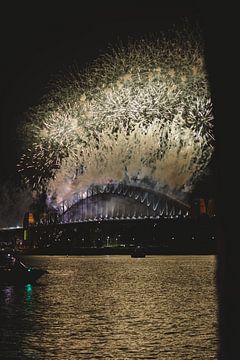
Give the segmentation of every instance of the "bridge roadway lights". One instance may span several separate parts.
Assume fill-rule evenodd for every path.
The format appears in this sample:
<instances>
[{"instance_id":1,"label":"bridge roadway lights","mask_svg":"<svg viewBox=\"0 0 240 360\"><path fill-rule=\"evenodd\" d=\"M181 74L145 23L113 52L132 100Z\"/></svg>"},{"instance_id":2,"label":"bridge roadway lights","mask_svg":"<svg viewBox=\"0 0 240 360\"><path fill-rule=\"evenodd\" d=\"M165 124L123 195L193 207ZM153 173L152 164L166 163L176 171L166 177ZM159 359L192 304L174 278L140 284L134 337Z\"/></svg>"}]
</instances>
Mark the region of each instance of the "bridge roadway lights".
<instances>
[{"instance_id":1,"label":"bridge roadway lights","mask_svg":"<svg viewBox=\"0 0 240 360\"><path fill-rule=\"evenodd\" d=\"M158 219L154 218L150 219L120 220L108 220L73 223L57 224L41 225L30 228L28 242L30 247L50 249L54 253L55 249L69 249L72 251L79 248L86 248L123 247L128 248L137 244L150 248L161 247L165 249L181 249L190 251L198 248L205 252L213 250L215 242L215 224L213 219L209 219L203 224L190 218L165 218L163 217Z\"/></svg>"}]
</instances>

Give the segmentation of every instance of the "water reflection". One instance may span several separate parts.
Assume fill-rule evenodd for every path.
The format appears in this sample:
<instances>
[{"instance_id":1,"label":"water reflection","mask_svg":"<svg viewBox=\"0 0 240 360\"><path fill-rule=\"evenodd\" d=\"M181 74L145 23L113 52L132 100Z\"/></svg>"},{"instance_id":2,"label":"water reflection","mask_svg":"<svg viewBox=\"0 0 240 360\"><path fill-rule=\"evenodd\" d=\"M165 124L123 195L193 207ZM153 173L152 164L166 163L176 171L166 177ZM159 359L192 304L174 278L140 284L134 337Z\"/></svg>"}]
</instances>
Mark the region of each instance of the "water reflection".
<instances>
[{"instance_id":1,"label":"water reflection","mask_svg":"<svg viewBox=\"0 0 240 360\"><path fill-rule=\"evenodd\" d=\"M31 302L32 296L32 284L28 284L25 286L26 292L26 300L29 304Z\"/></svg>"},{"instance_id":2,"label":"water reflection","mask_svg":"<svg viewBox=\"0 0 240 360\"><path fill-rule=\"evenodd\" d=\"M47 268L50 273L41 280L42 284L38 286L27 285L21 288L13 287L2 288L0 300L1 310L0 330L2 334L0 340L0 358L35 359L148 359L196 359L207 360L216 358L217 341L216 328L215 258L211 256L160 256L135 259L125 256L101 257L32 257L27 260L33 266Z\"/></svg>"},{"instance_id":3,"label":"water reflection","mask_svg":"<svg viewBox=\"0 0 240 360\"><path fill-rule=\"evenodd\" d=\"M21 299L28 304L30 303L32 299L33 285L31 284L26 284L28 285L17 286L13 285L9 286L1 286L0 291L1 291L0 304L10 305L16 303L18 303Z\"/></svg>"},{"instance_id":4,"label":"water reflection","mask_svg":"<svg viewBox=\"0 0 240 360\"><path fill-rule=\"evenodd\" d=\"M7 286L3 288L3 300L5 304L11 304L14 300L14 287L12 286Z\"/></svg>"}]
</instances>

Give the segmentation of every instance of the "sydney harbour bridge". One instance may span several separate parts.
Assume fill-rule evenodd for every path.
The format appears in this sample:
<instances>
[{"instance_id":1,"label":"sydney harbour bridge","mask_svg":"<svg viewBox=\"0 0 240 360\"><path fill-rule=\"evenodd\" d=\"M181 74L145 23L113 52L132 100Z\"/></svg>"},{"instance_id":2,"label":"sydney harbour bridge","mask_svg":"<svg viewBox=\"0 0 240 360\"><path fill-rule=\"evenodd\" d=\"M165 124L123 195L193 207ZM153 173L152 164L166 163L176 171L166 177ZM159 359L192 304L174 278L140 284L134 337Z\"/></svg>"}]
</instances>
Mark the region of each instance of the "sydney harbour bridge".
<instances>
[{"instance_id":1,"label":"sydney harbour bridge","mask_svg":"<svg viewBox=\"0 0 240 360\"><path fill-rule=\"evenodd\" d=\"M190 205L164 193L132 185L128 185L121 183L107 183L109 184L91 186L88 190L76 192L67 200L62 201L43 217L39 219L38 226L30 226L28 230L31 235L32 243L36 246L44 247L48 253L88 254L96 253L128 253L129 249L137 245L145 246L149 252L170 253L206 252L213 251L212 238L214 231L213 225L210 219L204 222L196 222L191 213Z\"/></svg>"},{"instance_id":2,"label":"sydney harbour bridge","mask_svg":"<svg viewBox=\"0 0 240 360\"><path fill-rule=\"evenodd\" d=\"M23 224L23 245L33 249L42 249L42 253L57 254L78 254L105 253L128 253L130 248L139 244L149 249L149 252L170 253L213 253L215 249L215 221L213 217L196 218L193 214L190 205L166 194L132 185L110 183L103 185L94 185L87 190L74 193L70 198L52 206L48 211L38 215L34 213L26 213Z\"/></svg>"},{"instance_id":3,"label":"sydney harbour bridge","mask_svg":"<svg viewBox=\"0 0 240 360\"><path fill-rule=\"evenodd\" d=\"M185 217L189 215L190 206L186 203L174 198L153 190L125 184L121 183L111 183L103 185L93 185L87 190L74 193L71 198L62 202L57 207L58 223L74 223L90 221L108 220L139 219L158 218L162 217L169 218L177 218L179 215Z\"/></svg>"}]
</instances>

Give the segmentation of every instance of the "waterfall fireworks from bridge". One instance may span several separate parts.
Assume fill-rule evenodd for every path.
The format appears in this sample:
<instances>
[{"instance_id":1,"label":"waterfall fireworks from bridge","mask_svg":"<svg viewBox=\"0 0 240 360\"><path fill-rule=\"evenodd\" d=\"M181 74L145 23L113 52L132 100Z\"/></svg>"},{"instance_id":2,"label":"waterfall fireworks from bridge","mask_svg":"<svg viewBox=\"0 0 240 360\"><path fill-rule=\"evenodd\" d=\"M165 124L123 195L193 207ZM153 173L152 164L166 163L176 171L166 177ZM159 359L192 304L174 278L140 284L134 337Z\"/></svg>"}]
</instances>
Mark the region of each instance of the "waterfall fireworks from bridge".
<instances>
[{"instance_id":1,"label":"waterfall fireworks from bridge","mask_svg":"<svg viewBox=\"0 0 240 360\"><path fill-rule=\"evenodd\" d=\"M96 186L104 187L108 184L116 188L119 184L155 192L180 200L190 191L198 179L204 174L213 152L213 115L200 35L186 32L182 34L161 35L158 39L153 37L130 42L125 46L115 47L91 64L83 71L75 70L55 81L53 87L39 105L29 111L28 120L23 128L25 139L29 139L26 144L26 150L19 163L19 170L33 189L48 192L48 205L61 210L64 203L74 204L73 199Z\"/></svg>"}]
</instances>

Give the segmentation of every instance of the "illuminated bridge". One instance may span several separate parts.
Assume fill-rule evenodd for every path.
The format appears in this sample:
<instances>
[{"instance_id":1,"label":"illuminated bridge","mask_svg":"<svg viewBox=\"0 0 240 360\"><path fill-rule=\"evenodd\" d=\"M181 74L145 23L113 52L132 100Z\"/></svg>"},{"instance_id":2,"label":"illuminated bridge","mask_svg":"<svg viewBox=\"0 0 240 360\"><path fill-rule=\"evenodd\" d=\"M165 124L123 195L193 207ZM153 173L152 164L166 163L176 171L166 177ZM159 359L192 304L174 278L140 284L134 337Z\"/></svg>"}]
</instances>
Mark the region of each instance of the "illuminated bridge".
<instances>
[{"instance_id":1,"label":"illuminated bridge","mask_svg":"<svg viewBox=\"0 0 240 360\"><path fill-rule=\"evenodd\" d=\"M87 191L73 194L72 198L62 203L58 208L43 214L38 219L33 213L26 213L22 229L6 230L0 231L0 241L21 246L25 249L42 249L42 254L77 254L81 255L90 254L129 254L134 246L140 245L146 247L150 253L182 253L215 253L215 217L202 217L196 218L189 214L189 205L162 193L133 186L128 186L124 184L109 184L100 186L93 186Z\"/></svg>"},{"instance_id":2,"label":"illuminated bridge","mask_svg":"<svg viewBox=\"0 0 240 360\"><path fill-rule=\"evenodd\" d=\"M86 191L73 194L72 198L61 203L58 208L60 223L73 223L90 221L109 220L160 218L160 217L173 218L180 216L187 216L189 212L189 205L162 193L134 186L131 186L120 183L118 184L94 185Z\"/></svg>"}]
</instances>

